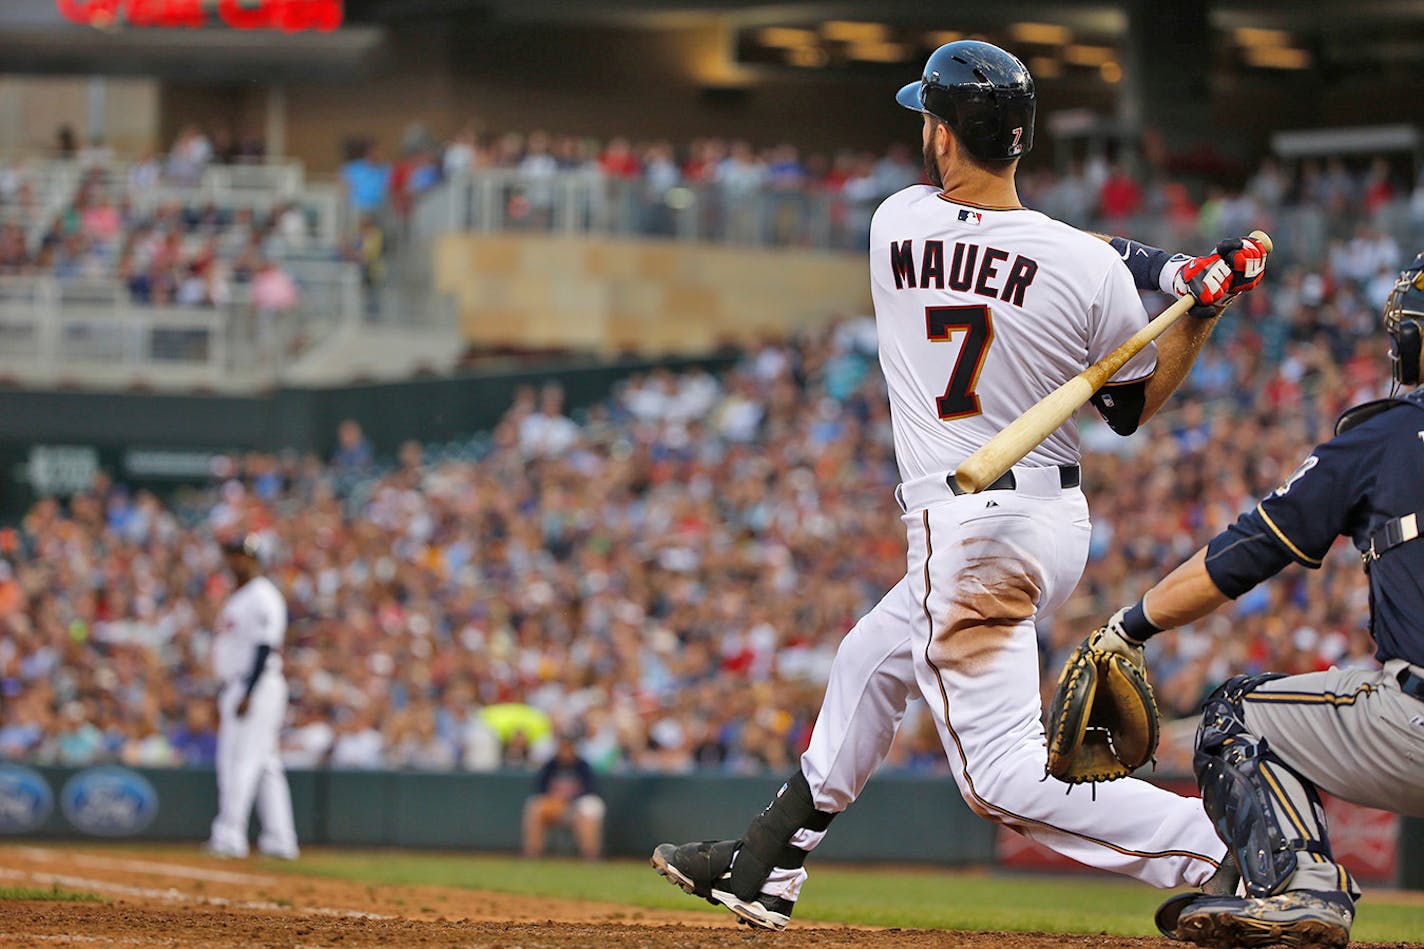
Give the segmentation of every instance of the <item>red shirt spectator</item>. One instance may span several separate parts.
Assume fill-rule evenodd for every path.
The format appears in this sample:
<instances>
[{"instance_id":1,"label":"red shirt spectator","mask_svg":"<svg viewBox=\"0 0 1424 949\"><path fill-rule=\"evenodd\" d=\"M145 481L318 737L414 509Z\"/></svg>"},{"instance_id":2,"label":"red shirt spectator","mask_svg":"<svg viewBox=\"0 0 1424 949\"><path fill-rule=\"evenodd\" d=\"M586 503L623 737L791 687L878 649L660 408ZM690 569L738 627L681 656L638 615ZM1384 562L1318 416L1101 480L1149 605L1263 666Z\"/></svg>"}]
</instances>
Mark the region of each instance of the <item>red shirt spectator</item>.
<instances>
[{"instance_id":1,"label":"red shirt spectator","mask_svg":"<svg viewBox=\"0 0 1424 949\"><path fill-rule=\"evenodd\" d=\"M1101 188L1099 198L1099 206L1102 216L1111 219L1121 219L1137 213L1141 209L1142 195L1141 188L1134 179L1125 173L1121 166L1114 166L1110 175Z\"/></svg>"}]
</instances>

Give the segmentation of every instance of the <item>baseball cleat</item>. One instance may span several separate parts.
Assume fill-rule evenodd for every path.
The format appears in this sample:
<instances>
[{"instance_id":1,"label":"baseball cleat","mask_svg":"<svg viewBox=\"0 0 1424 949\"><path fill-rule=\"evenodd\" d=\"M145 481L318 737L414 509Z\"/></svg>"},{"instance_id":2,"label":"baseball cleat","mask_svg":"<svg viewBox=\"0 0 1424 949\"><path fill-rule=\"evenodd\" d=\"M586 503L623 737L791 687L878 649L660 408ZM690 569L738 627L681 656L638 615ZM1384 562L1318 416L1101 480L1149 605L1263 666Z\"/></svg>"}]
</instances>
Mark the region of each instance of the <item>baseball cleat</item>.
<instances>
[{"instance_id":1,"label":"baseball cleat","mask_svg":"<svg viewBox=\"0 0 1424 949\"><path fill-rule=\"evenodd\" d=\"M1180 908L1173 931L1163 930L1172 938L1215 949L1254 949L1280 946L1289 949L1343 949L1348 944L1354 906L1344 894L1301 890L1264 898L1222 897L1199 896ZM1163 925L1162 913L1174 900L1169 900L1159 912L1159 928Z\"/></svg>"},{"instance_id":2,"label":"baseball cleat","mask_svg":"<svg viewBox=\"0 0 1424 949\"><path fill-rule=\"evenodd\" d=\"M740 840L694 842L680 845L665 843L656 846L649 863L660 875L689 894L704 898L710 903L724 906L742 922L751 926L779 931L786 927L794 907L794 901L764 893L749 902L718 886L726 886L730 880L731 864Z\"/></svg>"}]
</instances>

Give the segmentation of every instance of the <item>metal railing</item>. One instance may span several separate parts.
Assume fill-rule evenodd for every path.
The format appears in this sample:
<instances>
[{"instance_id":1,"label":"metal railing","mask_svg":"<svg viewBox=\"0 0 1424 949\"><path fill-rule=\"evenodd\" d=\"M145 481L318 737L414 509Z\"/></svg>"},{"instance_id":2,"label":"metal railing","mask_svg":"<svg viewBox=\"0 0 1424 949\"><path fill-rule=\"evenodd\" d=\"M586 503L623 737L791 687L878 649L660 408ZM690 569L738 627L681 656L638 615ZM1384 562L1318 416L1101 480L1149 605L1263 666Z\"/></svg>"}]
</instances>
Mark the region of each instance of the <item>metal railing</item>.
<instances>
[{"instance_id":1,"label":"metal railing","mask_svg":"<svg viewBox=\"0 0 1424 949\"><path fill-rule=\"evenodd\" d=\"M551 176L532 176L513 170L493 169L449 180L423 195L412 217L412 230L423 237L445 232L529 231L571 235L645 236L754 245L796 246L836 249L860 249L867 240L870 218L884 194L832 194L811 189L735 188L703 183L660 188L643 179L611 179L595 170L570 171Z\"/></svg>"},{"instance_id":2,"label":"metal railing","mask_svg":"<svg viewBox=\"0 0 1424 949\"><path fill-rule=\"evenodd\" d=\"M125 286L116 281L65 282L48 276L0 277L0 375L23 384L194 386L240 388L278 383L294 361L341 327L362 319L363 305L359 274L355 265L326 263L292 268L302 291L294 307L272 312L255 305L245 285L235 289L233 302L217 307L155 307L133 303Z\"/></svg>"},{"instance_id":3,"label":"metal railing","mask_svg":"<svg viewBox=\"0 0 1424 949\"><path fill-rule=\"evenodd\" d=\"M208 165L194 183L179 182L160 172L154 184L135 185L129 177L136 163L110 159L93 165L70 161L27 158L13 161L0 160L0 175L10 175L25 192L24 200L8 200L0 193L0 223L18 223L24 226L32 246L36 246L56 217L73 203L80 184L87 175L97 174L112 192L121 194L135 212L144 216L165 205L264 213L288 204L300 207L309 221L312 244L336 248L344 232L347 211L343 194L336 184L315 184L307 180L302 163L291 159L248 164Z\"/></svg>"},{"instance_id":4,"label":"metal railing","mask_svg":"<svg viewBox=\"0 0 1424 949\"><path fill-rule=\"evenodd\" d=\"M411 217L411 234L424 242L443 232L526 232L571 235L635 236L749 245L863 251L867 245L870 218L886 193L861 181L835 193L812 187L787 188L767 185L742 189L712 182L656 188L648 179L611 179L594 169L533 176L511 169L489 169L448 180L423 195ZM1424 206L1411 207L1409 199L1395 199L1366 216L1357 206L1335 214L1313 204L1258 208L1232 202L1208 216L1210 223L1173 221L1161 214L1145 213L1109 222L1088 214L1078 221L1048 205L1042 209L1080 227L1126 234L1167 247L1188 249L1261 226L1272 232L1282 262L1322 261L1331 241L1349 239L1363 223L1381 229L1406 249L1424 241Z\"/></svg>"}]
</instances>

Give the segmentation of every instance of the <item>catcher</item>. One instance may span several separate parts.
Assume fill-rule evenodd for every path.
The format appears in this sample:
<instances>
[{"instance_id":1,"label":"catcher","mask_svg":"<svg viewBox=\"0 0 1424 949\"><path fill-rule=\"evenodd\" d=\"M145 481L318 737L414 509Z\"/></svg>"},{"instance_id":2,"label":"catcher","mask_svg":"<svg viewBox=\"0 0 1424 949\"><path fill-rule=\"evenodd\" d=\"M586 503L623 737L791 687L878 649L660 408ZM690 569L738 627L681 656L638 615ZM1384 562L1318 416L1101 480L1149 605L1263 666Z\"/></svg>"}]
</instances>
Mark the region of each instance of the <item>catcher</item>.
<instances>
[{"instance_id":1,"label":"catcher","mask_svg":"<svg viewBox=\"0 0 1424 949\"><path fill-rule=\"evenodd\" d=\"M1049 715L1049 772L1069 782L1108 780L1125 775L1151 757L1157 735L1157 712L1143 670L1143 643L1159 632L1195 621L1294 562L1316 569L1339 535L1351 537L1368 577L1373 635L1381 670L1329 670L1292 676L1269 674L1232 677L1207 699L1197 735L1194 768L1206 811L1241 868L1245 897L1181 893L1160 906L1155 921L1165 935L1205 946L1345 947L1360 892L1350 875L1332 856L1318 791L1363 805L1424 817L1424 544L1419 539L1424 513L1424 388L1398 398L1399 386L1419 386L1424 328L1424 253L1398 279L1383 310L1394 381L1393 397L1351 408L1337 421L1335 437L1316 448L1284 483L1128 608L1119 611L1069 658Z\"/></svg>"}]
</instances>

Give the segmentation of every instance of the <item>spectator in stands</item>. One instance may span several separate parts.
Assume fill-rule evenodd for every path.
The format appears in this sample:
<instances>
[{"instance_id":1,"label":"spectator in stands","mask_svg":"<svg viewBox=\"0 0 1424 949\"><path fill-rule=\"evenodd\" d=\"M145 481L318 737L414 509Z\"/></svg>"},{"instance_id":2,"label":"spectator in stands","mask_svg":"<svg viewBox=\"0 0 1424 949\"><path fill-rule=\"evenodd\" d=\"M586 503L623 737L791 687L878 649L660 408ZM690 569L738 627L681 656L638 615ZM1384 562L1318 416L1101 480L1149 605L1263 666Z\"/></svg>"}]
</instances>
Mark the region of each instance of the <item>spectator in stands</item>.
<instances>
[{"instance_id":1,"label":"spectator in stands","mask_svg":"<svg viewBox=\"0 0 1424 949\"><path fill-rule=\"evenodd\" d=\"M356 231L351 237L343 251L344 258L357 264L360 268L362 285L367 313L371 314L380 311L381 292L386 280L386 245L385 234L374 215L365 214L360 216Z\"/></svg>"},{"instance_id":2,"label":"spectator in stands","mask_svg":"<svg viewBox=\"0 0 1424 949\"><path fill-rule=\"evenodd\" d=\"M55 157L63 161L73 160L78 149L77 137L72 127L67 124L63 124L56 130Z\"/></svg>"},{"instance_id":3,"label":"spectator in stands","mask_svg":"<svg viewBox=\"0 0 1424 949\"><path fill-rule=\"evenodd\" d=\"M379 709L374 703L364 707L346 710L338 715L335 734L327 761L333 769L374 770L384 766L384 738L377 724L379 720Z\"/></svg>"},{"instance_id":4,"label":"spectator in stands","mask_svg":"<svg viewBox=\"0 0 1424 949\"><path fill-rule=\"evenodd\" d=\"M578 426L563 413L563 387L555 382L544 386L540 394L538 408L528 412L519 423L518 435L520 449L527 458L563 456L579 438Z\"/></svg>"},{"instance_id":5,"label":"spectator in stands","mask_svg":"<svg viewBox=\"0 0 1424 949\"><path fill-rule=\"evenodd\" d=\"M441 161L443 178L455 179L468 174L479 167L480 161L478 136L474 124L466 124L445 147Z\"/></svg>"},{"instance_id":6,"label":"spectator in stands","mask_svg":"<svg viewBox=\"0 0 1424 949\"><path fill-rule=\"evenodd\" d=\"M210 141L200 128L190 124L182 130L170 150L165 172L170 182L181 187L193 187L199 184L213 156L213 148Z\"/></svg>"},{"instance_id":7,"label":"spectator in stands","mask_svg":"<svg viewBox=\"0 0 1424 949\"><path fill-rule=\"evenodd\" d=\"M571 829L580 857L589 861L600 859L606 804L597 793L592 767L579 755L573 736L565 734L559 737L553 756L540 768L535 777L535 792L525 803L523 823L523 852L525 857L536 858L543 855L548 830L557 825Z\"/></svg>"},{"instance_id":8,"label":"spectator in stands","mask_svg":"<svg viewBox=\"0 0 1424 949\"><path fill-rule=\"evenodd\" d=\"M372 445L365 435L358 421L354 419L345 419L338 425L337 444L330 463L336 470L346 472L361 472L369 470L373 464L374 456Z\"/></svg>"},{"instance_id":9,"label":"spectator in stands","mask_svg":"<svg viewBox=\"0 0 1424 949\"><path fill-rule=\"evenodd\" d=\"M551 151L549 135L542 131L534 131L528 138L525 152L517 167L521 178L522 194L527 212L526 224L540 230L547 229L551 224L555 197L554 180L559 171L558 163Z\"/></svg>"},{"instance_id":10,"label":"spectator in stands","mask_svg":"<svg viewBox=\"0 0 1424 949\"><path fill-rule=\"evenodd\" d=\"M375 213L384 209L388 200L391 175L391 167L382 161L379 147L373 143L363 142L351 147L351 156L341 169L341 178L351 207L358 213Z\"/></svg>"},{"instance_id":11,"label":"spectator in stands","mask_svg":"<svg viewBox=\"0 0 1424 949\"><path fill-rule=\"evenodd\" d=\"M295 280L276 260L264 259L252 277L248 293L256 318L258 351L267 359L281 359L284 355L284 333L281 324L281 317L295 308L299 302L300 292Z\"/></svg>"},{"instance_id":12,"label":"spectator in stands","mask_svg":"<svg viewBox=\"0 0 1424 949\"><path fill-rule=\"evenodd\" d=\"M176 761L190 767L213 767L216 756L216 735L213 704L206 702L193 702L186 706L183 721L169 730L168 740Z\"/></svg>"},{"instance_id":13,"label":"spectator in stands","mask_svg":"<svg viewBox=\"0 0 1424 949\"><path fill-rule=\"evenodd\" d=\"M1098 209L1110 229L1121 224L1129 217L1138 213L1141 208L1143 199L1141 187L1135 179L1129 175L1123 165L1116 164L1111 167L1109 175L1100 188L1098 200Z\"/></svg>"}]
</instances>

